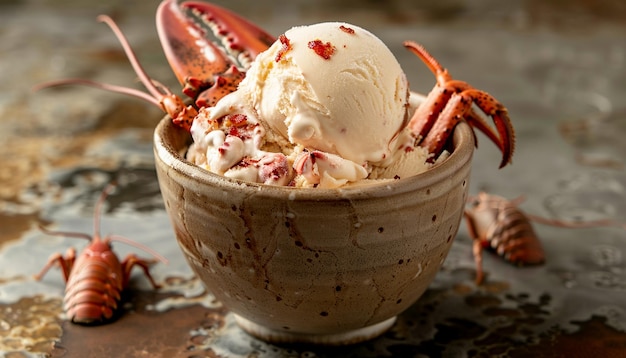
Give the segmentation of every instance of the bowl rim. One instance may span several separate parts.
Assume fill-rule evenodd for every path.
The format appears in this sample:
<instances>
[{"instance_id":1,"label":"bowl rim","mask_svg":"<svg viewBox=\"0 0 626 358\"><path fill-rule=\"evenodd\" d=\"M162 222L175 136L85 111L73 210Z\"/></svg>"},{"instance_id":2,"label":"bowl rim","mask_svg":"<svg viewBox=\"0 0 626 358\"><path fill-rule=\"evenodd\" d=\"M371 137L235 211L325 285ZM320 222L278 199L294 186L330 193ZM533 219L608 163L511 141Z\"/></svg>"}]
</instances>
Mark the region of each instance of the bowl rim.
<instances>
[{"instance_id":1,"label":"bowl rim","mask_svg":"<svg viewBox=\"0 0 626 358\"><path fill-rule=\"evenodd\" d=\"M154 132L153 145L155 160L161 161L167 167L188 178L206 185L214 187L218 186L224 190L236 190L245 193L292 200L305 198L320 201L340 198L354 199L366 197L373 197L388 196L390 192L400 193L428 188L440 181L448 179L454 172L470 164L473 155L475 140L472 128L464 121L460 122L453 131L453 145L454 149L446 159L434 165L426 171L415 175L398 179L386 180L359 185L352 185L336 188L303 188L256 183L225 177L208 171L186 160L183 154L183 148L177 148L167 139L173 135L179 136L190 135L183 129L173 124L170 117L166 115L157 125Z\"/></svg>"}]
</instances>

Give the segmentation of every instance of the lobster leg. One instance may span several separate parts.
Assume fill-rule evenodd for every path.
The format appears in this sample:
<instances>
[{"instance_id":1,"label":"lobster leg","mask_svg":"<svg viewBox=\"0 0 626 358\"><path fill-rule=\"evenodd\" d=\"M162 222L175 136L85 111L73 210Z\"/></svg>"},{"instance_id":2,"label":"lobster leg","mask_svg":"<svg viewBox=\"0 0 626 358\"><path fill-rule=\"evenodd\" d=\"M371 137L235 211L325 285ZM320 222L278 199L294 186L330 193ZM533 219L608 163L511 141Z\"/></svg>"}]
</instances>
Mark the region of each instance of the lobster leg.
<instances>
[{"instance_id":1,"label":"lobster leg","mask_svg":"<svg viewBox=\"0 0 626 358\"><path fill-rule=\"evenodd\" d=\"M50 268L56 264L58 264L62 270L64 279L67 284L68 279L76 258L76 252L74 248L69 248L64 256L58 253L52 255L45 266L43 268L38 274L33 277L37 280L40 281Z\"/></svg>"},{"instance_id":2,"label":"lobster leg","mask_svg":"<svg viewBox=\"0 0 626 358\"><path fill-rule=\"evenodd\" d=\"M464 216L468 231L469 234L473 241L472 246L472 251L475 263L476 270L476 274L475 283L479 286L484 280L484 273L482 265L483 262L482 255L484 248L484 240L479 237L478 231L474 224L471 215L466 211L464 211Z\"/></svg>"},{"instance_id":3,"label":"lobster leg","mask_svg":"<svg viewBox=\"0 0 626 358\"><path fill-rule=\"evenodd\" d=\"M473 126L479 129L484 133L498 146L502 153L502 160L500 164L500 169L511 161L515 144L515 137L513 128L509 118L507 109L491 95L483 91L472 89L463 91L462 94L469 96L478 107L486 114L492 118L498 133L497 135L490 126L488 126L482 118L478 116L466 116L466 120Z\"/></svg>"},{"instance_id":4,"label":"lobster leg","mask_svg":"<svg viewBox=\"0 0 626 358\"><path fill-rule=\"evenodd\" d=\"M143 271L145 275L155 289L162 287L157 284L151 275L149 271L149 266L157 261L155 260L148 260L142 259L133 254L129 254L121 263L122 268L123 280L123 285L125 288L130 278L131 271L134 266L139 266Z\"/></svg>"},{"instance_id":5,"label":"lobster leg","mask_svg":"<svg viewBox=\"0 0 626 358\"><path fill-rule=\"evenodd\" d=\"M423 139L421 143L423 147L427 148L430 153L441 153L446 142L455 126L463 119L465 114L471 109L472 103L472 98L462 93L460 94L453 94L443 109L439 114L431 129Z\"/></svg>"},{"instance_id":6,"label":"lobster leg","mask_svg":"<svg viewBox=\"0 0 626 358\"><path fill-rule=\"evenodd\" d=\"M440 112L442 111L452 94L447 88L436 85L431 91L423 102L416 110L408 126L413 136L416 138L417 144L424 139L431 130L437 119Z\"/></svg>"},{"instance_id":7,"label":"lobster leg","mask_svg":"<svg viewBox=\"0 0 626 358\"><path fill-rule=\"evenodd\" d=\"M411 119L409 127L413 134L417 138L416 143L426 147L431 153L440 154L447 139L458 122L464 118L473 127L477 128L486 134L502 152L501 168L510 163L515 144L514 133L506 108L492 96L485 92L475 89L465 82L453 79L447 70L419 44L411 41L405 41L404 46L420 58L435 75L437 84L417 110ZM472 107L474 103L486 114L492 117L496 127L497 133L486 123L484 119L473 111Z\"/></svg>"},{"instance_id":8,"label":"lobster leg","mask_svg":"<svg viewBox=\"0 0 626 358\"><path fill-rule=\"evenodd\" d=\"M513 153L514 143L514 133L506 109L490 95L485 92L473 89L469 89L461 92L452 94L423 139L421 145L427 148L432 153L440 153L455 126L464 118L472 126L478 128L494 142L502 152L501 168L510 162ZM491 115L498 131L497 135L493 130L482 118L471 110L474 103L487 114ZM456 89L447 87L441 93L451 92ZM416 119L410 123L418 127L420 120ZM434 116L439 112L429 112L429 116ZM416 113L415 118L421 113Z\"/></svg>"},{"instance_id":9,"label":"lobster leg","mask_svg":"<svg viewBox=\"0 0 626 358\"><path fill-rule=\"evenodd\" d=\"M472 248L475 264L476 275L475 280L476 285L481 285L484 280L483 262L482 255L484 249L482 241L478 239L473 240Z\"/></svg>"},{"instance_id":10,"label":"lobster leg","mask_svg":"<svg viewBox=\"0 0 626 358\"><path fill-rule=\"evenodd\" d=\"M422 60L436 77L437 83L428 95L424 102L419 106L409 122L409 128L413 134L417 139L417 145L421 141L432 128L437 119L439 113L443 110L453 93L447 86L447 82L452 79L446 69L431 55L426 50L423 46L412 41L405 41L404 46Z\"/></svg>"}]
</instances>

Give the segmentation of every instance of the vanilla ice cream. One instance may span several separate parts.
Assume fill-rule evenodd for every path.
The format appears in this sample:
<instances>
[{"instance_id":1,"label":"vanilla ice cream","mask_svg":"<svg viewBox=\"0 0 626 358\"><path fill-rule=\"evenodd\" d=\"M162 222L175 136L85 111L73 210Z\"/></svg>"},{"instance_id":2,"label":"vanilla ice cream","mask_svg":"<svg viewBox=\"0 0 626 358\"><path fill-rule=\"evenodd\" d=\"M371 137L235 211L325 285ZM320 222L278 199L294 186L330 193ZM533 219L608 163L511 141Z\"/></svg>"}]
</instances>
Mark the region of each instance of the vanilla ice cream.
<instances>
[{"instance_id":1,"label":"vanilla ice cream","mask_svg":"<svg viewBox=\"0 0 626 358\"><path fill-rule=\"evenodd\" d=\"M220 100L215 107L203 109L191 128L194 144L188 155L189 159L215 173L254 182L285 185L335 187L365 179L372 174L375 179L399 177L398 170L405 176L409 170L392 169L389 173L385 168L405 168L397 161L415 161L409 167L412 175L427 168L425 161L428 153L412 147L412 140L407 130L409 90L405 75L396 59L384 43L371 33L357 26L338 22L330 22L292 28L283 35L266 51L258 55L237 90Z\"/></svg>"},{"instance_id":2,"label":"vanilla ice cream","mask_svg":"<svg viewBox=\"0 0 626 358\"><path fill-rule=\"evenodd\" d=\"M270 49L259 55L240 87L251 92L255 108L270 127L289 139L293 143L335 154L360 164L381 162L392 154L391 141L402 127L405 120L408 97L408 83L399 63L382 41L364 29L343 23L331 22L293 28L286 32Z\"/></svg>"}]
</instances>

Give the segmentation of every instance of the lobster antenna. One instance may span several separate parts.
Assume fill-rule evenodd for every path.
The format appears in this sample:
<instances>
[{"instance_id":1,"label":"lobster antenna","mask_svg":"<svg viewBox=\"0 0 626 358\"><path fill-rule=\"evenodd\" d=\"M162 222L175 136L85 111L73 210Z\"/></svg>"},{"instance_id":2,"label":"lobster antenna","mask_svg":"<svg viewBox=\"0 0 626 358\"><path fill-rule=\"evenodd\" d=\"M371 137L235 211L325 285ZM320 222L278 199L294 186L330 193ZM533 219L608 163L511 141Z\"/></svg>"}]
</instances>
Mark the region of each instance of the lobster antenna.
<instances>
[{"instance_id":1,"label":"lobster antenna","mask_svg":"<svg viewBox=\"0 0 626 358\"><path fill-rule=\"evenodd\" d=\"M127 39L121 30L113 20L112 18L106 15L99 15L97 18L98 21L103 22L109 26L121 44L128 58L130 63L141 81L149 92L156 98L162 97L163 93L158 90L139 62ZM171 95L170 90L165 90L165 95Z\"/></svg>"},{"instance_id":2,"label":"lobster antenna","mask_svg":"<svg viewBox=\"0 0 626 358\"><path fill-rule=\"evenodd\" d=\"M131 240L125 237L117 235L109 235L107 237L109 241L115 241L124 243L142 250L156 258L158 260L166 264L168 263L168 260L164 257L148 247L137 242Z\"/></svg>"},{"instance_id":3,"label":"lobster antenna","mask_svg":"<svg viewBox=\"0 0 626 358\"><path fill-rule=\"evenodd\" d=\"M101 208L105 201L107 197L113 190L116 186L115 182L111 182L104 188L99 198L94 211L94 237L100 237L100 214ZM116 241L124 243L142 250L150 254L158 260L164 263L169 261L155 251L146 246L131 240L125 237L117 235L109 235L107 237L108 241Z\"/></svg>"},{"instance_id":4,"label":"lobster antenna","mask_svg":"<svg viewBox=\"0 0 626 358\"><path fill-rule=\"evenodd\" d=\"M75 232L53 231L49 230L41 225L39 227L43 232L50 235L59 236L63 236L73 238L81 238L86 239L90 241L97 237L99 238L100 226L100 210L106 198L115 186L113 183L110 183L102 192L95 207L94 214L94 237L84 233Z\"/></svg>"},{"instance_id":5,"label":"lobster antenna","mask_svg":"<svg viewBox=\"0 0 626 358\"><path fill-rule=\"evenodd\" d=\"M92 240L92 237L87 234L78 232L73 232L53 231L49 230L43 226L39 225L40 230L45 233L49 235L58 236L62 236L72 238L81 238L90 241Z\"/></svg>"},{"instance_id":6,"label":"lobster antenna","mask_svg":"<svg viewBox=\"0 0 626 358\"><path fill-rule=\"evenodd\" d=\"M587 221L569 221L565 220L544 218L542 217L530 214L525 215L531 220L545 225L549 225L557 227L570 228L584 228L607 227L615 227L620 228L626 230L626 224L621 222L616 221L609 219L603 219Z\"/></svg>"},{"instance_id":7,"label":"lobster antenna","mask_svg":"<svg viewBox=\"0 0 626 358\"><path fill-rule=\"evenodd\" d=\"M422 45L412 41L405 41L403 44L408 50L412 52L420 58L437 78L440 73L439 69L446 71L440 64Z\"/></svg>"},{"instance_id":8,"label":"lobster antenna","mask_svg":"<svg viewBox=\"0 0 626 358\"><path fill-rule=\"evenodd\" d=\"M100 228L101 208L105 201L107 197L113 190L116 186L113 181L104 188L95 206L93 222L94 222L94 237L100 237Z\"/></svg>"},{"instance_id":9,"label":"lobster antenna","mask_svg":"<svg viewBox=\"0 0 626 358\"><path fill-rule=\"evenodd\" d=\"M72 78L68 79L44 82L33 87L33 91L38 91L45 88L62 86L67 85L82 85L117 93L123 94L135 97L148 102L159 107L161 106L157 99L146 93L136 89L89 80L76 78Z\"/></svg>"},{"instance_id":10,"label":"lobster antenna","mask_svg":"<svg viewBox=\"0 0 626 358\"><path fill-rule=\"evenodd\" d=\"M108 15L99 15L96 20L106 23L109 26L116 36L121 44L132 66L140 80L150 94L148 94L136 89L88 80L75 78L76 79L68 79L46 82L33 87L33 91L37 91L45 88L66 85L83 85L108 91L132 96L146 101L152 104L162 108L162 106L159 99L166 95L172 95L172 92L165 86L156 86L149 77L139 62L127 39L121 30L113 20Z\"/></svg>"}]
</instances>

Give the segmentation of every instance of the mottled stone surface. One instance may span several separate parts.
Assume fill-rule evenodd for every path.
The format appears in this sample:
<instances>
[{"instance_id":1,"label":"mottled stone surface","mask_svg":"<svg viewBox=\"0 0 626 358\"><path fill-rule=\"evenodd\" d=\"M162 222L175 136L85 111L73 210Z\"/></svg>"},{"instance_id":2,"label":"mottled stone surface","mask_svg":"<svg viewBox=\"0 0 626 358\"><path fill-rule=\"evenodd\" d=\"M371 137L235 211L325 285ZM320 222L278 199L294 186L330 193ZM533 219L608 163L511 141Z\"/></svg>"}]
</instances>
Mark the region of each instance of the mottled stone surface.
<instances>
[{"instance_id":1,"label":"mottled stone surface","mask_svg":"<svg viewBox=\"0 0 626 358\"><path fill-rule=\"evenodd\" d=\"M0 1L0 298L0 352L7 357L41 356L68 357L98 356L241 357L493 356L508 355L615 356L626 349L626 231L617 227L569 229L535 225L546 249L547 263L541 267L515 268L494 255L485 255L486 285L475 286L470 237L463 226L439 275L424 296L399 318L395 326L382 337L360 345L336 348L272 346L249 337L235 326L232 316L194 278L179 252L157 187L151 147L152 130L161 116L158 109L126 97L78 87L31 92L33 85L51 79L78 77L131 86L139 86L117 42L106 26L95 21L97 14L108 13L120 22L150 75L173 88L178 88L160 49L153 20L158 1L5 1ZM405 1L288 1L260 1L230 1L226 5L277 35L294 25L338 19L368 28L388 44L407 73L413 90L428 92L435 80L420 61L401 47L402 40L411 39L423 43L453 75L495 95L508 107L518 134L518 149L512 166L497 171L498 152L482 134L475 157L470 192L484 190L511 198L525 194L522 210L533 214L568 220L626 220L626 147L623 140L626 130L626 5L620 0L536 1ZM69 324L62 312L63 279L59 270L51 270L40 283L32 279L53 252L65 252L70 245L82 250L86 242L45 235L36 226L43 223L53 229L91 233L93 206L104 184L115 178L120 183L103 212L102 231L125 236L149 246L169 259L169 264L154 264L153 275L165 287L155 292L139 271L134 272L122 314L115 322L97 328ZM120 257L139 250L119 243L114 248Z\"/></svg>"}]
</instances>

